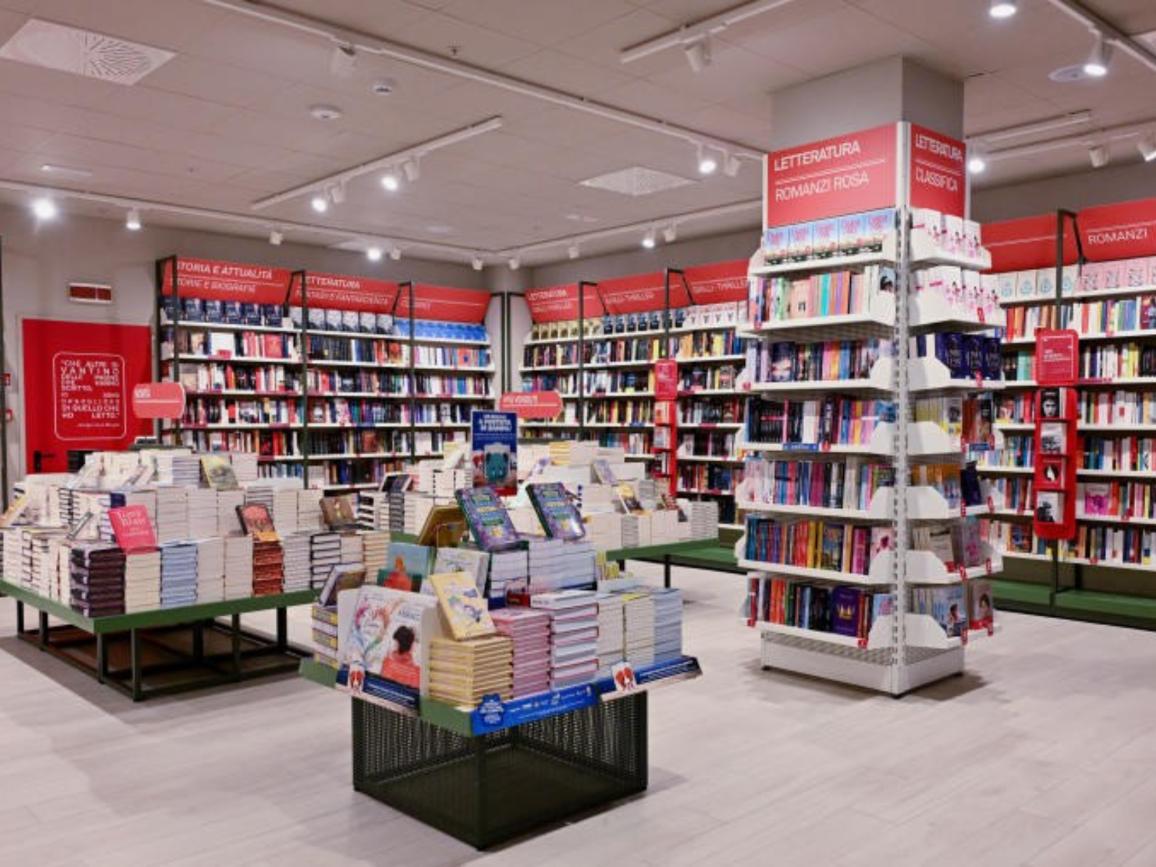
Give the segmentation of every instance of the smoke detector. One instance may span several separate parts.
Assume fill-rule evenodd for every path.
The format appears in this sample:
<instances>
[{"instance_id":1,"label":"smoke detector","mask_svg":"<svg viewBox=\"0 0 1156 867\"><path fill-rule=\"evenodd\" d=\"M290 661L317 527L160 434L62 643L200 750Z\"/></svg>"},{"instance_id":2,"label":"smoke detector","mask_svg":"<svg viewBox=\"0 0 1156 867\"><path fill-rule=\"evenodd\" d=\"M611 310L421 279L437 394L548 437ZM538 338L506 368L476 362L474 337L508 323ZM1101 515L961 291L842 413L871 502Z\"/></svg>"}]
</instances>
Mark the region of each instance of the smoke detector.
<instances>
[{"instance_id":1,"label":"smoke detector","mask_svg":"<svg viewBox=\"0 0 1156 867\"><path fill-rule=\"evenodd\" d=\"M132 86L177 55L173 52L107 35L30 18L0 49L1 58L128 86Z\"/></svg>"},{"instance_id":2,"label":"smoke detector","mask_svg":"<svg viewBox=\"0 0 1156 867\"><path fill-rule=\"evenodd\" d=\"M376 95L386 96L392 94L397 88L397 81L391 78L385 78L374 82L371 86L371 92Z\"/></svg>"},{"instance_id":3,"label":"smoke detector","mask_svg":"<svg viewBox=\"0 0 1156 867\"><path fill-rule=\"evenodd\" d=\"M1073 65L1062 67L1053 71L1049 75L1050 80L1057 83L1072 83L1087 80L1091 78L1085 71L1083 62Z\"/></svg>"},{"instance_id":4,"label":"smoke detector","mask_svg":"<svg viewBox=\"0 0 1156 867\"><path fill-rule=\"evenodd\" d=\"M323 104L319 104L310 107L309 112L314 119L322 121L333 121L341 118L343 114L342 110L335 106Z\"/></svg>"}]
</instances>

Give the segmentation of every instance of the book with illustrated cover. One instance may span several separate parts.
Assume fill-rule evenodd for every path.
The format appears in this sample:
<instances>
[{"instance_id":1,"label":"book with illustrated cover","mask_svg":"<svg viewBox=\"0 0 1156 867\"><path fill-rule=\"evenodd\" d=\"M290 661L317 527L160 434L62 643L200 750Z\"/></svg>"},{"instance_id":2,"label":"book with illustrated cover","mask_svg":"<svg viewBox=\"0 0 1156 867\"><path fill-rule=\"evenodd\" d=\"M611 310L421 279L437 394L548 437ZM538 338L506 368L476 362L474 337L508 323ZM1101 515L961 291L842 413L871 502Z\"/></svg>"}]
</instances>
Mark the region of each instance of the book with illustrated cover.
<instances>
[{"instance_id":1,"label":"book with illustrated cover","mask_svg":"<svg viewBox=\"0 0 1156 867\"><path fill-rule=\"evenodd\" d=\"M437 549L434 569L434 573L465 572L471 576L480 592L484 592L488 574L490 556L486 552L468 548L450 547ZM429 592L433 592L431 585ZM428 587L430 582L425 582Z\"/></svg>"},{"instance_id":2,"label":"book with illustrated cover","mask_svg":"<svg viewBox=\"0 0 1156 867\"><path fill-rule=\"evenodd\" d=\"M968 583L968 612L969 628L990 630L994 628L994 597L991 582L986 580L973 580Z\"/></svg>"},{"instance_id":3,"label":"book with illustrated cover","mask_svg":"<svg viewBox=\"0 0 1156 867\"><path fill-rule=\"evenodd\" d=\"M339 601L338 656L341 664L349 668L348 684L351 690L357 692L363 687L365 674L375 675L415 689L422 689L424 664L428 657L428 642L436 632L436 602L433 598L371 585L364 585L354 593L344 593Z\"/></svg>"},{"instance_id":4,"label":"book with illustrated cover","mask_svg":"<svg viewBox=\"0 0 1156 867\"><path fill-rule=\"evenodd\" d=\"M336 496L332 497L322 497L319 502L323 519L327 528L331 530L338 531L353 528L356 524L356 519L351 501L348 496Z\"/></svg>"},{"instance_id":5,"label":"book with illustrated cover","mask_svg":"<svg viewBox=\"0 0 1156 867\"><path fill-rule=\"evenodd\" d=\"M366 580L366 572L363 564L335 564L331 569L329 575L318 596L317 605L324 609L336 603L338 594L345 590L355 589L364 585Z\"/></svg>"},{"instance_id":6,"label":"book with illustrated cover","mask_svg":"<svg viewBox=\"0 0 1156 867\"><path fill-rule=\"evenodd\" d=\"M440 548L457 546L465 536L468 530L464 515L459 504L435 505L427 515L417 540L419 544Z\"/></svg>"},{"instance_id":7,"label":"book with illustrated cover","mask_svg":"<svg viewBox=\"0 0 1156 867\"><path fill-rule=\"evenodd\" d=\"M618 502L617 506L619 513L633 515L644 514L644 510L639 500L634 488L630 483L623 482L616 485L614 489L617 496Z\"/></svg>"},{"instance_id":8,"label":"book with illustrated cover","mask_svg":"<svg viewBox=\"0 0 1156 867\"><path fill-rule=\"evenodd\" d=\"M870 559L873 560L879 555L886 551L892 550L894 546L894 529L888 526L881 527L872 527L870 541Z\"/></svg>"},{"instance_id":9,"label":"book with illustrated cover","mask_svg":"<svg viewBox=\"0 0 1156 867\"><path fill-rule=\"evenodd\" d=\"M585 537L585 527L579 512L562 483L535 483L527 486L527 492L547 536L569 540L576 540Z\"/></svg>"},{"instance_id":10,"label":"book with illustrated cover","mask_svg":"<svg viewBox=\"0 0 1156 867\"><path fill-rule=\"evenodd\" d=\"M455 640L476 638L496 634L496 628L490 616L486 600L477 587L474 578L466 572L436 573L429 577L434 588L442 614Z\"/></svg>"},{"instance_id":11,"label":"book with illustrated cover","mask_svg":"<svg viewBox=\"0 0 1156 867\"><path fill-rule=\"evenodd\" d=\"M220 455L205 455L200 458L203 475L209 487L218 490L239 490L239 484L234 470L228 457Z\"/></svg>"},{"instance_id":12,"label":"book with illustrated cover","mask_svg":"<svg viewBox=\"0 0 1156 867\"><path fill-rule=\"evenodd\" d=\"M259 503L252 503L235 507L244 533L253 536L257 542L275 542L280 540L267 505Z\"/></svg>"},{"instance_id":13,"label":"book with illustrated cover","mask_svg":"<svg viewBox=\"0 0 1156 867\"><path fill-rule=\"evenodd\" d=\"M475 488L458 490L455 495L477 544L485 551L494 551L505 550L516 546L519 542L518 536L505 505L492 487L485 486Z\"/></svg>"},{"instance_id":14,"label":"book with illustrated cover","mask_svg":"<svg viewBox=\"0 0 1156 867\"><path fill-rule=\"evenodd\" d=\"M1040 437L1039 450L1041 454L1066 454L1066 441L1067 427L1065 423L1053 422L1040 424Z\"/></svg>"},{"instance_id":15,"label":"book with illustrated cover","mask_svg":"<svg viewBox=\"0 0 1156 867\"><path fill-rule=\"evenodd\" d=\"M600 483L610 485L616 485L617 481L608 461L605 459L597 459L592 462L591 466L596 480Z\"/></svg>"},{"instance_id":16,"label":"book with illustrated cover","mask_svg":"<svg viewBox=\"0 0 1156 867\"><path fill-rule=\"evenodd\" d=\"M387 565L380 570L377 577L377 584L393 589L421 593L424 582L430 573L434 550L427 546L404 542L391 541L387 557Z\"/></svg>"}]
</instances>

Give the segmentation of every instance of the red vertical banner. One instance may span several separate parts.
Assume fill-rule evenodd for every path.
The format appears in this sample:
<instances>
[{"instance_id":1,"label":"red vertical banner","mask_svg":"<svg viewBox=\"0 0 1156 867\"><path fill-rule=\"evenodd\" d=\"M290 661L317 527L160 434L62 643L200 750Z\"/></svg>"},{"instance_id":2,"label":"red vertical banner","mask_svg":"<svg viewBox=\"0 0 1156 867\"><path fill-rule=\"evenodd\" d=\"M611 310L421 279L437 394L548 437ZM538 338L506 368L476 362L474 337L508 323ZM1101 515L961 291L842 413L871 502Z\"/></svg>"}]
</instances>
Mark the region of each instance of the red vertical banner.
<instances>
[{"instance_id":1,"label":"red vertical banner","mask_svg":"<svg viewBox=\"0 0 1156 867\"><path fill-rule=\"evenodd\" d=\"M960 217L965 217L967 181L965 162L965 144L960 141L916 124L911 124L910 175L910 206L916 208L925 208Z\"/></svg>"},{"instance_id":2,"label":"red vertical banner","mask_svg":"<svg viewBox=\"0 0 1156 867\"><path fill-rule=\"evenodd\" d=\"M654 365L655 377L655 400L659 401L670 400L677 400L679 387L678 365L674 359L662 359L655 361Z\"/></svg>"},{"instance_id":3,"label":"red vertical banner","mask_svg":"<svg viewBox=\"0 0 1156 867\"><path fill-rule=\"evenodd\" d=\"M136 416L131 402L134 387L151 379L151 344L149 326L25 319L22 332L24 381L26 467L28 472L66 472L68 449L124 449L138 436L152 433L151 423Z\"/></svg>"}]
</instances>

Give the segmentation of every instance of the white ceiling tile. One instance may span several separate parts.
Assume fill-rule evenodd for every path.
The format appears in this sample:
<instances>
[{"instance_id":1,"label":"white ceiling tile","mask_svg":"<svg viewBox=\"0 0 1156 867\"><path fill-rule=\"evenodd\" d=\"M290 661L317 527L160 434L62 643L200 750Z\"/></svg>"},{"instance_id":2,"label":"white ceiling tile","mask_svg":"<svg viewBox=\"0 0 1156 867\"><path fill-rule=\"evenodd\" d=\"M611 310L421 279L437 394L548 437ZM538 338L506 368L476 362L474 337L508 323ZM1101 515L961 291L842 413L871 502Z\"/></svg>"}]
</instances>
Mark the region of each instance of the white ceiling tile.
<instances>
[{"instance_id":1,"label":"white ceiling tile","mask_svg":"<svg viewBox=\"0 0 1156 867\"><path fill-rule=\"evenodd\" d=\"M447 56L456 48L456 57L463 61L481 66L498 67L534 53L540 47L531 42L505 35L497 30L462 21L441 13L428 16L415 24L397 29L395 37L397 41Z\"/></svg>"},{"instance_id":2,"label":"white ceiling tile","mask_svg":"<svg viewBox=\"0 0 1156 867\"><path fill-rule=\"evenodd\" d=\"M442 8L445 15L486 27L494 27L499 21L502 30L515 37L546 46L558 44L597 27L614 22L632 12L634 8L624 0L584 0L578 4L570 0L538 0L528 3L523 0L489 0L483 3L476 0L457 0Z\"/></svg>"},{"instance_id":3,"label":"white ceiling tile","mask_svg":"<svg viewBox=\"0 0 1156 867\"><path fill-rule=\"evenodd\" d=\"M629 67L617 67L605 64L594 64L554 49L545 49L502 67L501 71L508 75L544 86L555 88L580 96L597 96L609 90L628 84L637 77Z\"/></svg>"}]
</instances>

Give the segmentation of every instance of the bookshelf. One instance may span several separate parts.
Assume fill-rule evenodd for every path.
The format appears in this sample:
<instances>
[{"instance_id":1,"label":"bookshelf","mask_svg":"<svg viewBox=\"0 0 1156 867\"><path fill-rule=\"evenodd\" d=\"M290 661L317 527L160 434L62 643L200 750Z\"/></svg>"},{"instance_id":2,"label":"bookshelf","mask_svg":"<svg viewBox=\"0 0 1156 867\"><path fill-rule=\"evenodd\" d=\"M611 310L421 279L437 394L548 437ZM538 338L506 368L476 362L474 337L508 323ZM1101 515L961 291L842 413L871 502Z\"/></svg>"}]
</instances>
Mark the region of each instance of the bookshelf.
<instances>
[{"instance_id":1,"label":"bookshelf","mask_svg":"<svg viewBox=\"0 0 1156 867\"><path fill-rule=\"evenodd\" d=\"M1156 629L1156 613L1144 574L1156 569L1149 552L1156 539L1152 494L1156 491L1156 464L1152 453L1156 424L1156 279L1148 256L1086 261L1079 215L1059 211L1053 224L1058 233L1067 224L1067 244L1075 237L1076 255L1057 242L1058 256L1042 268L999 269L991 275L1007 317L1004 369L1015 372L1022 388L1035 388L1032 352L1037 328L1072 329L1079 335L1079 414L1080 458L1076 473L1076 538L1057 542L1054 548L1032 533L1032 450L1035 427L1031 391L1003 396L996 425L1000 459L981 470L1007 491L1014 506L996 514L990 541L1015 568L1005 586L1014 608L1074 618ZM1040 583L1040 564L1050 565L1047 582Z\"/></svg>"},{"instance_id":2,"label":"bookshelf","mask_svg":"<svg viewBox=\"0 0 1156 867\"><path fill-rule=\"evenodd\" d=\"M472 408L492 407L494 363L484 319L491 293L279 269L170 257L157 262L158 308L157 355L159 376L186 384L187 406L184 418L160 427L163 438L199 449L255 451L263 477L298 477L332 492L364 490L417 458L439 454L446 443L467 439ZM457 320L433 319L443 310L459 312Z\"/></svg>"},{"instance_id":3,"label":"bookshelf","mask_svg":"<svg viewBox=\"0 0 1156 867\"><path fill-rule=\"evenodd\" d=\"M967 464L972 454L986 449L994 396L1001 393L1001 359L996 329L1003 320L993 292L984 292L976 268L990 260L982 249L947 251L928 237L929 215L902 208L892 211L874 250L799 261L772 261L766 245L751 258L750 318L737 332L750 340L742 388L747 406L735 447L748 456L735 503L746 518L734 557L748 575L748 625L760 630L762 665L861 686L896 695L962 670L967 638L995 632L990 620L968 629L968 604L1004 566L1001 555L984 537L980 523L1004 505ZM963 608L962 629L937 614L936 606L952 602Z\"/></svg>"}]
</instances>

